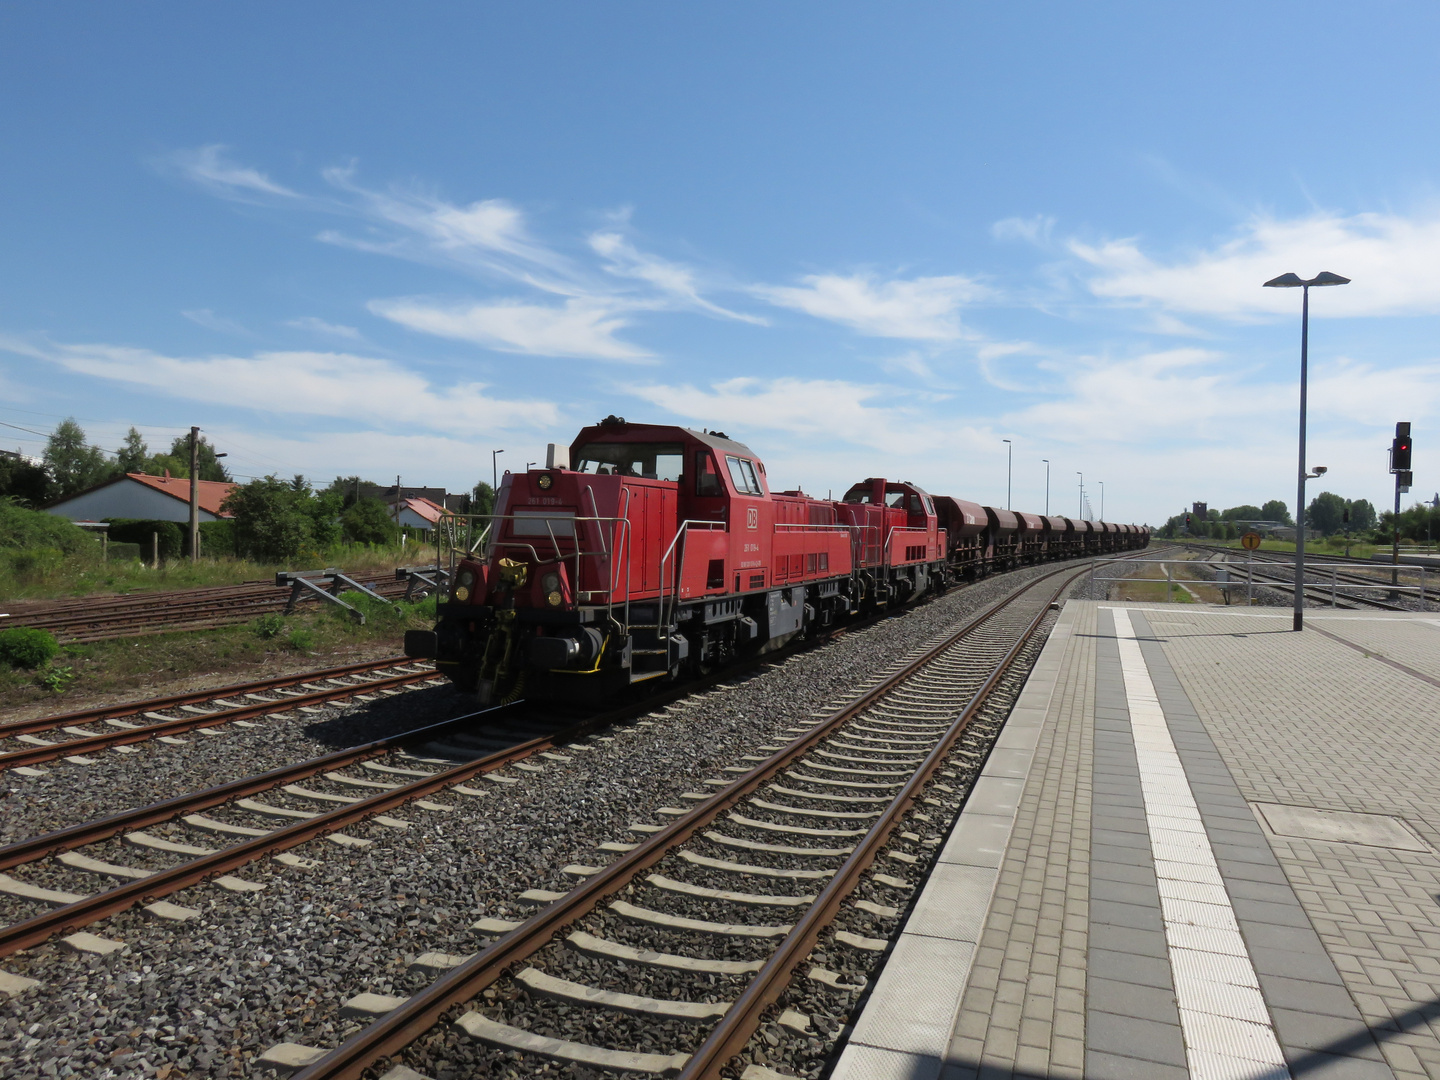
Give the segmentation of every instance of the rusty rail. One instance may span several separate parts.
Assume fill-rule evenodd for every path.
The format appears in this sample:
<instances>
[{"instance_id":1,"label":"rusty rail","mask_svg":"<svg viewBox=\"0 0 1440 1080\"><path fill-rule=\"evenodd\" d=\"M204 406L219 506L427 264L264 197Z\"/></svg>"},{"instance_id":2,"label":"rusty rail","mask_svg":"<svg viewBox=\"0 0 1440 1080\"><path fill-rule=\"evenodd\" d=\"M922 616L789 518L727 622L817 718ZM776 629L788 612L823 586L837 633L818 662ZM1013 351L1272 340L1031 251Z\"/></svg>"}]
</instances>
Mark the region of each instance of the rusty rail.
<instances>
[{"instance_id":1,"label":"rusty rail","mask_svg":"<svg viewBox=\"0 0 1440 1080\"><path fill-rule=\"evenodd\" d=\"M198 714L71 740L46 746L32 746L0 755L0 770L30 765L164 736L311 705L321 704L367 692L379 691L442 678L438 672L429 669L369 681L363 684L340 687L203 714Z\"/></svg>"},{"instance_id":2,"label":"rusty rail","mask_svg":"<svg viewBox=\"0 0 1440 1080\"><path fill-rule=\"evenodd\" d=\"M251 682L148 699L102 706L0 725L0 739L68 726L73 726L213 700L221 700L236 695L279 689L308 682L358 674L387 667L418 663L415 659L405 656L395 656L377 660L277 677Z\"/></svg>"},{"instance_id":3,"label":"rusty rail","mask_svg":"<svg viewBox=\"0 0 1440 1080\"><path fill-rule=\"evenodd\" d=\"M1071 577L1056 589L1056 596L1083 572L1069 567L1047 574L995 604L940 643L681 818L675 821L526 921L313 1064L295 1074L294 1080L354 1080L381 1058L394 1054L431 1029L448 1008L470 1000L498 979L506 969L546 946L558 931L588 913L674 849L830 735L832 731L874 703L1046 579L1068 573ZM817 903L839 904L879 847L900 815L924 781L913 777L884 818L885 828L872 828L840 873L852 867L843 890L828 886ZM803 920L761 972L772 980L785 976L804 954L798 951L807 926L817 933L821 918ZM727 1013L755 1017L784 985L761 986L757 980ZM956 736L1002 673L997 669L952 728ZM727 1032L709 1053L711 1058L726 1051L742 1029L722 1024ZM1005 669L1048 611L1047 604L1003 662ZM931 771L944 754L937 748L925 761ZM711 1046L721 1028L704 1045Z\"/></svg>"}]
</instances>

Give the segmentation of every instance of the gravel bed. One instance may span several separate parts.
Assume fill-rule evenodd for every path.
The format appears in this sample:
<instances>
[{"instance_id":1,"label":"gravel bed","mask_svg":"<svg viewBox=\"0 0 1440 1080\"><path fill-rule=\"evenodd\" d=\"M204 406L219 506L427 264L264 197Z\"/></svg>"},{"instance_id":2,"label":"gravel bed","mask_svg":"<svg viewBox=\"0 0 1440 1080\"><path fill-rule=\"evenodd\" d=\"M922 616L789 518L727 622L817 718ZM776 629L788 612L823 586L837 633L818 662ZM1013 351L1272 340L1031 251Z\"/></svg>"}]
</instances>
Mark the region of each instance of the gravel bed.
<instances>
[{"instance_id":1,"label":"gravel bed","mask_svg":"<svg viewBox=\"0 0 1440 1080\"><path fill-rule=\"evenodd\" d=\"M486 785L483 799L437 796L459 808L446 814L407 807L395 815L413 822L404 832L373 824L345 831L376 841L367 848L344 848L320 839L295 850L319 865L304 871L263 859L236 872L267 887L262 893L232 894L206 883L167 898L205 914L187 923L161 923L135 910L89 928L128 947L103 959L75 956L49 944L3 960L3 969L43 980L43 986L0 1004L0 1070L8 1076L141 1076L170 1065L180 1072L208 1076L260 1076L252 1058L282 1040L330 1048L359 1027L338 1017L338 1005L358 992L409 993L428 980L405 971L409 960L423 951L469 954L486 941L468 927L479 916L519 917L530 911L517 900L524 888L569 889L575 882L560 871L568 863L603 865L600 841L638 839L625 828L660 806L687 805L678 795L760 745L782 745L792 738L783 731L872 684L876 668L893 667L969 615L1049 568L1032 568L978 584L671 706L652 723L618 726L566 763L547 761L542 775L507 768L516 785ZM83 774L89 782L77 792L69 765L35 779L5 778L11 791L5 823L14 838L239 775L236 748L244 751L244 771L257 771L468 711L468 706L444 689L414 691L345 712L267 721L263 727L163 748L163 769L144 754L107 756ZM714 956L715 940L674 933L667 951ZM706 843L696 850L731 861L763 862L765 854ZM632 928L610 915L596 915L593 932L624 942ZM303 785L340 794L365 794L315 777ZM616 1045L644 1045L620 1018ZM761 959L750 942L734 944L735 959ZM547 1063L527 1063L524 1075L553 1072ZM489 1054L470 1045L467 1070ZM884 872L908 878L898 864L885 862Z\"/></svg>"},{"instance_id":2,"label":"gravel bed","mask_svg":"<svg viewBox=\"0 0 1440 1080\"><path fill-rule=\"evenodd\" d=\"M93 765L74 765L62 759L42 765L46 775L31 778L7 770L0 778L4 811L0 818L0 845L170 798L183 791L205 788L460 715L474 709L447 688L438 686L409 691L363 705L340 704L309 715L293 711L255 720L256 728L242 728L232 725L211 729L221 734L186 733L183 747L151 741L133 744L138 753L126 754L109 750L92 754Z\"/></svg>"}]
</instances>

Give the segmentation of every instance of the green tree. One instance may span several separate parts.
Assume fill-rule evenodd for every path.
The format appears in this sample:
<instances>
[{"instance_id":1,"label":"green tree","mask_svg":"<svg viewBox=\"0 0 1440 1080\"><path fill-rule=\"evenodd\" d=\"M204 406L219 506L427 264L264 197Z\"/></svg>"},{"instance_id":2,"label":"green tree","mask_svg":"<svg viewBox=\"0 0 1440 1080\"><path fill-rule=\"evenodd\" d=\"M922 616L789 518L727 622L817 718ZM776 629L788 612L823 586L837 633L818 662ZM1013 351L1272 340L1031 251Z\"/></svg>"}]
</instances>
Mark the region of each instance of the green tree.
<instances>
[{"instance_id":1,"label":"green tree","mask_svg":"<svg viewBox=\"0 0 1440 1080\"><path fill-rule=\"evenodd\" d=\"M53 484L55 497L65 498L100 484L117 474L116 468L106 457L102 450L87 443L85 433L72 417L61 422L49 437L43 456L45 466Z\"/></svg>"},{"instance_id":2,"label":"green tree","mask_svg":"<svg viewBox=\"0 0 1440 1080\"><path fill-rule=\"evenodd\" d=\"M1375 527L1377 518L1375 507L1368 500L1361 499L1346 502L1346 507L1350 513L1348 528L1352 533L1369 531Z\"/></svg>"},{"instance_id":3,"label":"green tree","mask_svg":"<svg viewBox=\"0 0 1440 1080\"><path fill-rule=\"evenodd\" d=\"M1329 536L1342 530L1344 512L1347 505L1342 498L1330 492L1322 492L1314 498L1306 511L1306 526L1318 531L1324 536Z\"/></svg>"},{"instance_id":4,"label":"green tree","mask_svg":"<svg viewBox=\"0 0 1440 1080\"><path fill-rule=\"evenodd\" d=\"M1260 516L1261 520L1274 521L1284 524L1293 525L1294 523L1289 513L1287 504L1280 500L1269 500L1261 507Z\"/></svg>"},{"instance_id":5,"label":"green tree","mask_svg":"<svg viewBox=\"0 0 1440 1080\"><path fill-rule=\"evenodd\" d=\"M141 435L135 427L131 426L122 445L116 453L116 465L122 473L138 473L144 471L149 453L148 447Z\"/></svg>"},{"instance_id":6,"label":"green tree","mask_svg":"<svg viewBox=\"0 0 1440 1080\"><path fill-rule=\"evenodd\" d=\"M198 441L199 479L207 481L230 482L233 478L216 457L216 450L204 435L200 435ZM189 477L190 445L190 437L188 433L176 438L172 443L168 457L183 462L178 472L173 464L165 463L174 476Z\"/></svg>"},{"instance_id":7,"label":"green tree","mask_svg":"<svg viewBox=\"0 0 1440 1080\"><path fill-rule=\"evenodd\" d=\"M475 486L472 492L470 513L484 515L493 513L495 501L495 491L489 483L480 480Z\"/></svg>"},{"instance_id":8,"label":"green tree","mask_svg":"<svg viewBox=\"0 0 1440 1080\"><path fill-rule=\"evenodd\" d=\"M1228 521L1242 520L1242 521L1265 520L1264 515L1261 508L1250 504L1244 504L1224 510L1221 514L1221 518Z\"/></svg>"},{"instance_id":9,"label":"green tree","mask_svg":"<svg viewBox=\"0 0 1440 1080\"><path fill-rule=\"evenodd\" d=\"M342 497L344 509L348 509L361 499L376 498L383 489L382 485L362 479L356 475L345 477L337 477L323 491L339 493Z\"/></svg>"},{"instance_id":10,"label":"green tree","mask_svg":"<svg viewBox=\"0 0 1440 1080\"><path fill-rule=\"evenodd\" d=\"M8 499L21 506L36 509L48 502L51 496L51 478L44 468L13 452L0 452L0 500Z\"/></svg>"},{"instance_id":11,"label":"green tree","mask_svg":"<svg viewBox=\"0 0 1440 1080\"><path fill-rule=\"evenodd\" d=\"M237 552L261 562L282 563L296 559L314 543L313 500L308 490L298 489L292 484L271 475L236 487L225 500L222 509L234 515L234 533Z\"/></svg>"},{"instance_id":12,"label":"green tree","mask_svg":"<svg viewBox=\"0 0 1440 1080\"><path fill-rule=\"evenodd\" d=\"M341 493L328 488L311 494L307 504L307 509L312 521L312 533L315 543L322 548L331 546L340 542L343 534L343 521L342 514L344 503Z\"/></svg>"},{"instance_id":13,"label":"green tree","mask_svg":"<svg viewBox=\"0 0 1440 1080\"><path fill-rule=\"evenodd\" d=\"M380 499L364 498L347 508L342 517L345 535L353 542L372 544L387 544L395 542L397 528L390 515L390 511Z\"/></svg>"}]
</instances>

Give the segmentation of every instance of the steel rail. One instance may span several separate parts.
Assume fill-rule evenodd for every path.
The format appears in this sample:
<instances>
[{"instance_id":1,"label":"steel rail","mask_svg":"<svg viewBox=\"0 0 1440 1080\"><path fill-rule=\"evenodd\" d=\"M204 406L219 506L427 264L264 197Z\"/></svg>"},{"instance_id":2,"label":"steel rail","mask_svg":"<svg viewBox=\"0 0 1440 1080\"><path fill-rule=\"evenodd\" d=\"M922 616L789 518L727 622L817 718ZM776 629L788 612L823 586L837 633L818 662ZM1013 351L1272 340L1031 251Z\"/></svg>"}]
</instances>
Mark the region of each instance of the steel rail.
<instances>
[{"instance_id":1,"label":"steel rail","mask_svg":"<svg viewBox=\"0 0 1440 1080\"><path fill-rule=\"evenodd\" d=\"M394 1054L431 1029L447 1009L474 998L513 965L546 946L562 928L595 909L603 900L627 886L637 875L667 856L677 847L830 735L834 730L877 701L986 623L1045 579L1067 573L1078 578L1083 572L1067 567L1042 576L994 604L943 641L918 657L685 815L677 819L505 935L312 1064L296 1073L291 1080L354 1080L379 1059Z\"/></svg>"},{"instance_id":2,"label":"steel rail","mask_svg":"<svg viewBox=\"0 0 1440 1080\"><path fill-rule=\"evenodd\" d=\"M444 679L443 675L431 669L370 680L366 683L333 688L239 707L152 723L147 725L121 729L44 746L32 746L0 754L0 771L68 757L188 731L329 702L362 693L402 687L414 683Z\"/></svg>"},{"instance_id":3,"label":"steel rail","mask_svg":"<svg viewBox=\"0 0 1440 1080\"><path fill-rule=\"evenodd\" d=\"M651 711L731 677L750 666L761 666L791 653L788 649L651 695L639 701L589 717L567 727L306 820L271 831L265 835L98 894L0 930L0 957L39 943L52 934L75 929L124 910L141 901L164 896L277 851L293 847L377 813L578 738L642 712ZM183 813L206 808L285 783L375 757L410 743L432 739L480 717L500 718L523 709L523 700L414 729L380 740L89 823L84 823L0 848L0 870L108 838L126 830L171 819ZM836 628L819 641L800 646L796 652L842 635L850 628Z\"/></svg>"},{"instance_id":4,"label":"steel rail","mask_svg":"<svg viewBox=\"0 0 1440 1080\"><path fill-rule=\"evenodd\" d=\"M211 700L222 700L233 695L272 690L319 680L363 673L367 671L420 662L407 656L396 656L376 660L255 681L137 701L102 706L0 725L0 739L63 727L95 722Z\"/></svg>"},{"instance_id":5,"label":"steel rail","mask_svg":"<svg viewBox=\"0 0 1440 1080\"><path fill-rule=\"evenodd\" d=\"M1409 611L1414 610L1378 598L1339 592L1349 584L1364 585L1385 584L1374 579L1361 578L1357 575L1339 576L1337 584L1337 598L1353 605L1365 605L1375 608L1392 611ZM1293 592L1295 587L1293 576L1288 579L1264 569L1257 575L1253 568L1247 572L1263 587ZM1329 587L1325 582L1307 581L1301 586L1308 597L1327 602L1331 595ZM1283 566L1285 560L1274 558L1261 558L1261 566ZM1217 552L1228 550L1198 545L1180 545L1204 551ZM1224 569L1234 569L1234 567L1220 567L1207 561L1197 561L1195 565ZM1435 591L1427 587L1424 594L1426 599L1430 599ZM1385 569L1380 563L1376 568ZM1201 580L1200 584L1210 584Z\"/></svg>"},{"instance_id":6,"label":"steel rail","mask_svg":"<svg viewBox=\"0 0 1440 1080\"><path fill-rule=\"evenodd\" d=\"M82 823L0 847L0 871L54 854L102 841L124 831L166 821L184 813L201 810L323 772L340 768L383 755L412 742L445 734L455 726L482 716L508 715L522 704L518 702L509 706L497 707L419 728L279 768L89 822Z\"/></svg>"},{"instance_id":7,"label":"steel rail","mask_svg":"<svg viewBox=\"0 0 1440 1080\"><path fill-rule=\"evenodd\" d=\"M834 918L842 903L858 884L862 873L870 867L952 748L988 700L1049 613L1050 605L1082 574L1077 572L1053 591L1050 598L1003 657L939 741L775 951L681 1071L679 1080L718 1080L722 1068L747 1045L762 1021L762 1014L787 988L795 967L809 955L826 925Z\"/></svg>"}]
</instances>

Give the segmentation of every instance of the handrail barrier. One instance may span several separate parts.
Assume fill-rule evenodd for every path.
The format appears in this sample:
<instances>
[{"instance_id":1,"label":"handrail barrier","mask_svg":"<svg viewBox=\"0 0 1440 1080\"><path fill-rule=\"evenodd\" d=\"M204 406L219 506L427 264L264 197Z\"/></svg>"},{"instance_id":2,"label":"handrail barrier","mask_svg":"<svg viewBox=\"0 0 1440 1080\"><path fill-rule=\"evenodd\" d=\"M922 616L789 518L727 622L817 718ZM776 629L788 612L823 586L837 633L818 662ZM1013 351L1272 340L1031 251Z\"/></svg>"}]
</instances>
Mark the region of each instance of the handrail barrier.
<instances>
[{"instance_id":1,"label":"handrail barrier","mask_svg":"<svg viewBox=\"0 0 1440 1080\"><path fill-rule=\"evenodd\" d=\"M1097 567L1123 562L1128 566L1145 565L1160 565L1165 567L1166 602L1172 602L1175 585L1192 579L1175 578L1174 566L1203 567L1216 573L1216 580L1194 582L1221 590L1229 605L1233 590L1244 585L1247 604L1254 603L1254 587L1275 587L1285 565L1267 561L1260 564L1269 570L1257 582L1253 559L1216 562L1190 559L1138 559L1117 557L1096 559L1091 563L1089 579L1092 586L1097 582L1142 582L1150 580L1129 575L1111 577L1096 574ZM1389 594L1416 593L1422 611L1428 610L1426 575L1426 566L1400 564L1399 572L1417 574L1418 585L1393 584L1389 582L1366 584L1352 581L1338 582L1339 573L1355 574L1357 568L1354 563L1328 563L1306 561L1302 587L1312 589L1329 587L1330 606L1337 608L1341 590L1358 591L1381 591ZM1289 581L1279 580L1277 584L1293 586L1293 576ZM1232 579L1231 572L1238 572L1241 576Z\"/></svg>"}]
</instances>

